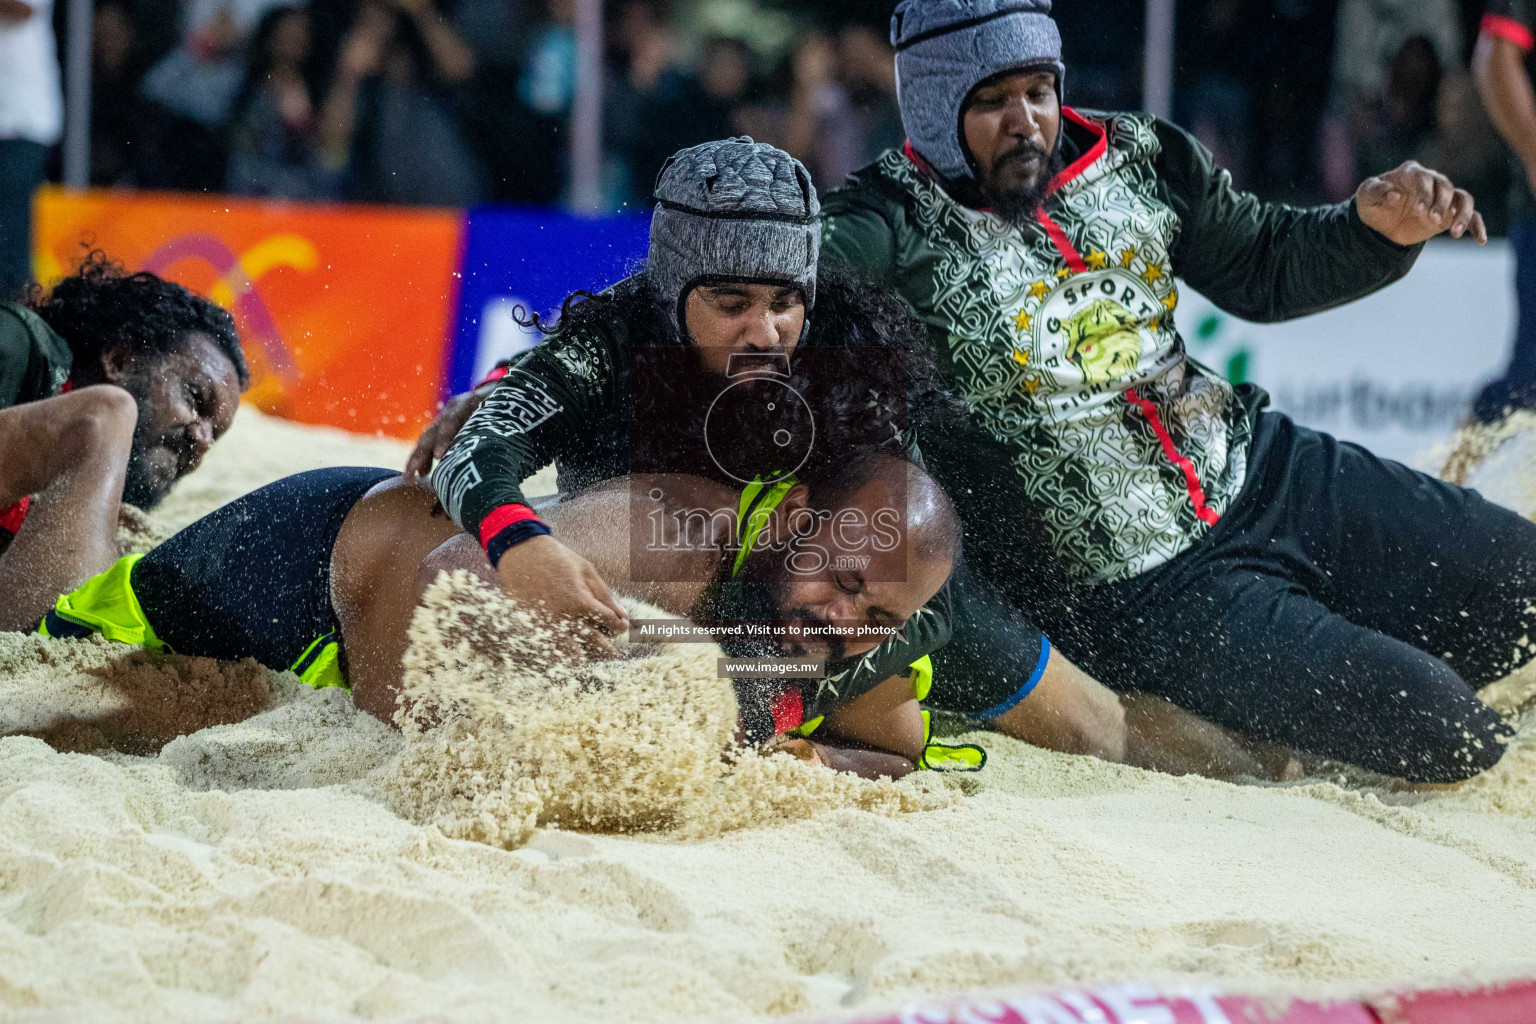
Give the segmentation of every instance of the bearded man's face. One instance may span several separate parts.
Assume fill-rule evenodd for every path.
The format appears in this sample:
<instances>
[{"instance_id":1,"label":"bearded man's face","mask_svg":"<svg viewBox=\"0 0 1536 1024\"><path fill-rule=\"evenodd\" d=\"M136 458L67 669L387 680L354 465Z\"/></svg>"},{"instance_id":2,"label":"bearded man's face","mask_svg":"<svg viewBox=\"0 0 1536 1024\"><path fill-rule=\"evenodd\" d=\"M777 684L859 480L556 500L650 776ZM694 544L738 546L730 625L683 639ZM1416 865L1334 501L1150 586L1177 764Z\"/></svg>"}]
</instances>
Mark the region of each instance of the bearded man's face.
<instances>
[{"instance_id":1,"label":"bearded man's face","mask_svg":"<svg viewBox=\"0 0 1536 1024\"><path fill-rule=\"evenodd\" d=\"M1060 106L1054 71L1027 69L991 78L976 88L968 99L962 117L962 138L972 159L982 197L996 213L1012 223L1021 224L1032 219L1062 164L1056 143L1060 129Z\"/></svg>"}]
</instances>

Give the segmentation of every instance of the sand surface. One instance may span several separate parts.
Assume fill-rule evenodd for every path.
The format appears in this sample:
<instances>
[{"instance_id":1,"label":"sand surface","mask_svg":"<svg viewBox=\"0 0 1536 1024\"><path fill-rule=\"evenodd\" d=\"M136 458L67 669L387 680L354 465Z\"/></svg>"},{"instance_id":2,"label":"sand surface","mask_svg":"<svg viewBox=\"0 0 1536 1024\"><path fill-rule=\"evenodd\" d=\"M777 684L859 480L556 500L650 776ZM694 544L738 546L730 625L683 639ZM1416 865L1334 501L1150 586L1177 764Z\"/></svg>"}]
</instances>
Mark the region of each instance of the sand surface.
<instances>
[{"instance_id":1,"label":"sand surface","mask_svg":"<svg viewBox=\"0 0 1536 1024\"><path fill-rule=\"evenodd\" d=\"M884 1010L907 996L982 986L1151 980L1169 986L1196 981L1237 989L1358 991L1465 972L1512 973L1536 964L1536 725L1527 713L1519 741L1496 770L1466 785L1416 793L1341 777L1273 787L1170 777L1037 750L985 733L990 763L978 776L868 785L778 756L720 760L730 710L703 651L665 648L591 672L550 668L546 637L463 580L443 580L414 623L407 684L447 722L406 721L403 733L356 712L344 692L311 690L259 667L150 656L107 644L0 635L0 730L34 734L0 740L0 1020L205 1021L390 1019L448 1021L742 1021ZM154 517L161 532L282 473L325 464L402 464L403 446L281 424L246 410L206 467ZM1531 689L1517 678L1497 695L1517 707ZM496 631L493 645L468 643L466 627Z\"/></svg>"}]
</instances>

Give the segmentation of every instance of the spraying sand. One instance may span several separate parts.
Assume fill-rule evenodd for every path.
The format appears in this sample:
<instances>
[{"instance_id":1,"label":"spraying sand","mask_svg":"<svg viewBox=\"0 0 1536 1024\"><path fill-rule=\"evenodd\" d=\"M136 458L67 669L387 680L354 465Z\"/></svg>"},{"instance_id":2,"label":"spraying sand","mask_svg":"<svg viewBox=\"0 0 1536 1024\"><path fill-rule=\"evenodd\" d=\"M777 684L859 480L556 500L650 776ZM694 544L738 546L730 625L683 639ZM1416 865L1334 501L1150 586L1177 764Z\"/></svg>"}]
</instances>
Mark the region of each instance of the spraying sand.
<instances>
[{"instance_id":1,"label":"spraying sand","mask_svg":"<svg viewBox=\"0 0 1536 1024\"><path fill-rule=\"evenodd\" d=\"M1349 776L1272 788L1176 778L1041 751L985 733L989 765L978 775L866 784L777 756L726 753L734 722L708 647L647 648L598 669L559 669L543 636L512 606L461 577L441 579L414 621L405 685L418 702L400 732L354 710L345 692L313 690L257 666L149 656L114 645L0 635L0 699L4 728L40 735L0 740L0 1018L7 1020L158 1020L735 1021L882 1009L909 995L981 986L1125 980L1347 990L1536 964L1536 724L1527 713L1519 739L1498 769L1466 785L1416 793ZM277 475L321 464L402 464L403 447L285 425L245 411L207 466L150 524L162 531ZM1530 697L1530 676L1497 688L1512 713ZM468 643L465 621L494 642Z\"/></svg>"}]
</instances>

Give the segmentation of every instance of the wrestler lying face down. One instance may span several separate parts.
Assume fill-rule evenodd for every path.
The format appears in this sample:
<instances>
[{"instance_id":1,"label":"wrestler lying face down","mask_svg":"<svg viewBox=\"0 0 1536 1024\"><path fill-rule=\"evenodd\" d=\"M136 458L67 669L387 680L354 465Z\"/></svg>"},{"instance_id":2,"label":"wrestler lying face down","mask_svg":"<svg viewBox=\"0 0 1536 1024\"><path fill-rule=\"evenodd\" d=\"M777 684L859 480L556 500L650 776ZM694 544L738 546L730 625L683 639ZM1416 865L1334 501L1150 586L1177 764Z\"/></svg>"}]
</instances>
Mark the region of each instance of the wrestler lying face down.
<instances>
[{"instance_id":1,"label":"wrestler lying face down","mask_svg":"<svg viewBox=\"0 0 1536 1024\"><path fill-rule=\"evenodd\" d=\"M71 589L114 562L121 502L149 509L164 499L176 481L196 469L207 450L230 426L250 377L232 317L217 305L151 273L130 274L97 251L49 292L34 288L26 303L0 303L0 595L0 630L30 629L60 592Z\"/></svg>"},{"instance_id":2,"label":"wrestler lying face down","mask_svg":"<svg viewBox=\"0 0 1536 1024\"><path fill-rule=\"evenodd\" d=\"M74 638L97 632L110 639L183 654L234 660L251 657L273 668L290 668L313 686L349 686L357 706L388 722L396 708L410 620L424 591L444 572L463 568L497 586L498 577L478 544L446 517L431 490L384 469L335 468L287 477L213 512L144 556L130 556L59 600L38 628L48 635ZM864 622L898 627L919 610L948 578L959 544L958 525L948 499L928 475L902 458L867 452L851 459L838 479L781 486L746 510L731 488L693 476L646 477L616 481L549 506L544 513L617 590L652 603L673 616L717 620L734 617L816 624ZM826 714L814 746L799 740L797 754L866 774L900 775L924 754L925 730L910 681L896 680ZM705 513L687 545L643 543L654 522L682 510ZM817 657L865 651L881 642L879 636L836 643L807 638L792 652ZM873 551L857 525L894 508L899 522L884 550ZM789 557L813 544L834 555L855 546L868 558L815 558L809 568ZM841 749L827 737L849 741L854 749ZM591 651L607 643L593 634Z\"/></svg>"}]
</instances>

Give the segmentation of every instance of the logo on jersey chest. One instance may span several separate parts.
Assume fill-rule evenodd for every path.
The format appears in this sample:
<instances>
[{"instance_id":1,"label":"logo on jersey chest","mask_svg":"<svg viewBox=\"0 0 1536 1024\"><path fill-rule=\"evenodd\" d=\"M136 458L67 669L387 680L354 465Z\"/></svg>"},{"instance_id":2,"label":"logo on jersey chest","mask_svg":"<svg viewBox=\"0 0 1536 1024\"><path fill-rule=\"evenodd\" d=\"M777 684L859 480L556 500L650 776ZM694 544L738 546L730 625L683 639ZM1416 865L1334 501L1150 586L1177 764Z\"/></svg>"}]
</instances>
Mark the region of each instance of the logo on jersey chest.
<instances>
[{"instance_id":1,"label":"logo on jersey chest","mask_svg":"<svg viewBox=\"0 0 1536 1024\"><path fill-rule=\"evenodd\" d=\"M1121 266L1108 266L1107 254L1096 250L1085 261L1090 269L1066 277L1032 282L1013 321L1016 336L1011 360L1026 371L1022 389L1033 395L1047 374L1065 387L1077 382L1092 386L1122 379L1135 373L1145 352L1157 350L1163 342L1159 338L1177 301L1177 294L1162 262L1141 261L1133 249L1121 254Z\"/></svg>"}]
</instances>

